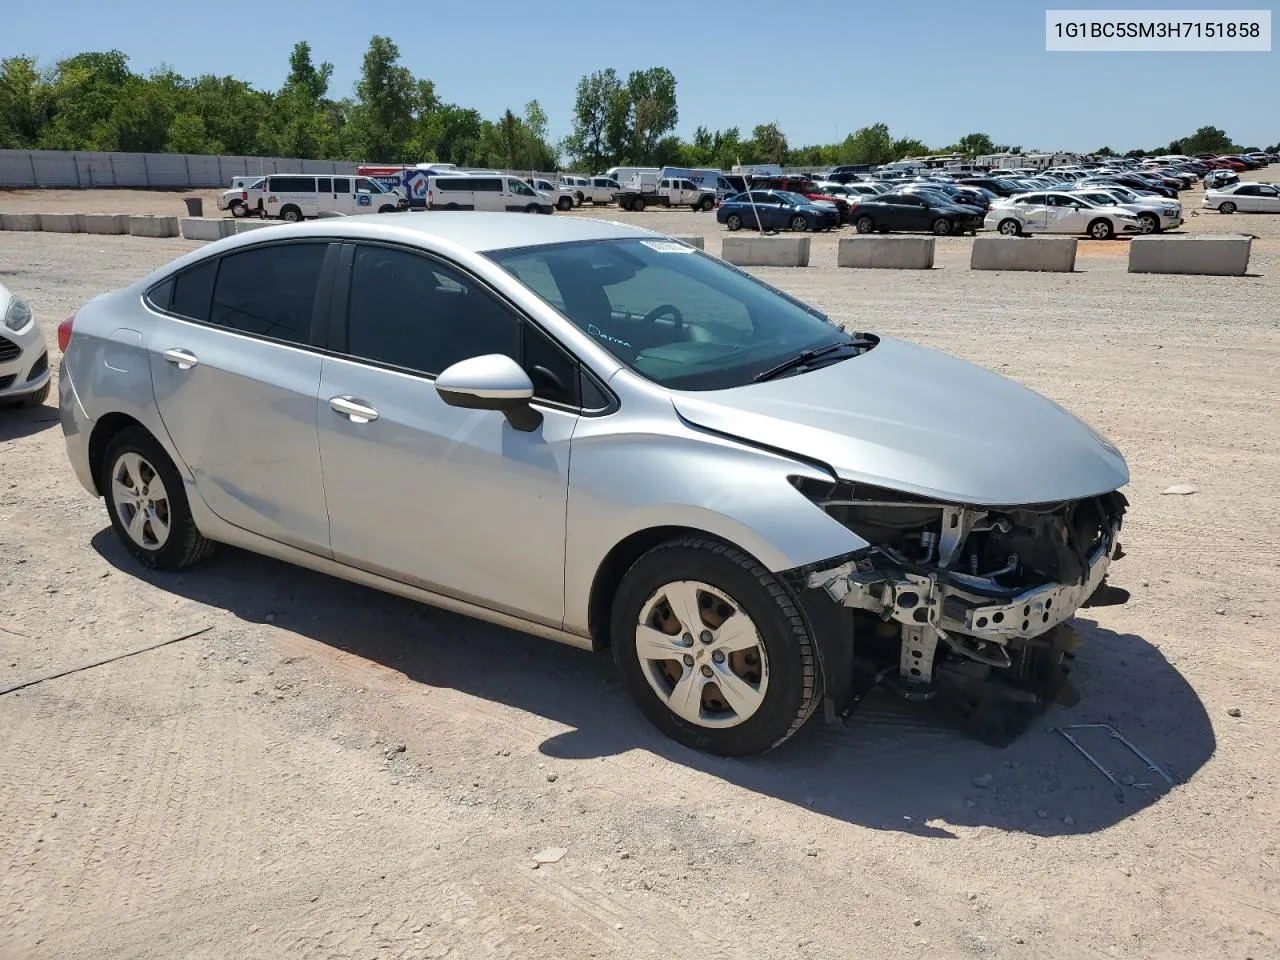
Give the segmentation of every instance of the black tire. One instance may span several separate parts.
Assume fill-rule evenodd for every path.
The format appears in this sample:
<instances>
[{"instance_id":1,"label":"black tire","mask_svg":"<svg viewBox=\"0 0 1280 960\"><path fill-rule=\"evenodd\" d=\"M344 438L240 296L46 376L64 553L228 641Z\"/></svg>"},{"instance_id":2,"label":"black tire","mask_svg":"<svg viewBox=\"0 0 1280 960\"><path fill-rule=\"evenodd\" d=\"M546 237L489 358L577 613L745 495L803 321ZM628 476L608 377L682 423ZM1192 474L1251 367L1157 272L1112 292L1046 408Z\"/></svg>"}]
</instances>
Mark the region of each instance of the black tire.
<instances>
[{"instance_id":1,"label":"black tire","mask_svg":"<svg viewBox=\"0 0 1280 960\"><path fill-rule=\"evenodd\" d=\"M230 206L230 212L234 218L243 218L248 215L249 209L243 201L233 201Z\"/></svg>"},{"instance_id":2,"label":"black tire","mask_svg":"<svg viewBox=\"0 0 1280 960\"><path fill-rule=\"evenodd\" d=\"M699 208L704 212L711 211L715 206L715 201L710 197L704 197L700 203Z\"/></svg>"},{"instance_id":3,"label":"black tire","mask_svg":"<svg viewBox=\"0 0 1280 960\"><path fill-rule=\"evenodd\" d=\"M393 206L389 205L383 205L378 208L378 213L383 214L392 213L396 212L397 208Z\"/></svg>"},{"instance_id":4,"label":"black tire","mask_svg":"<svg viewBox=\"0 0 1280 960\"><path fill-rule=\"evenodd\" d=\"M1114 238L1115 234L1113 227L1109 220L1099 218L1089 224L1087 232L1090 237L1097 240L1109 240Z\"/></svg>"},{"instance_id":5,"label":"black tire","mask_svg":"<svg viewBox=\"0 0 1280 960\"><path fill-rule=\"evenodd\" d=\"M952 223L948 218L942 217L938 217L933 223L931 227L933 233L938 236L948 236L952 231Z\"/></svg>"},{"instance_id":6,"label":"black tire","mask_svg":"<svg viewBox=\"0 0 1280 960\"><path fill-rule=\"evenodd\" d=\"M19 402L20 405L26 407L40 407L44 405L50 395L51 389L51 380L49 380L37 391L22 398Z\"/></svg>"},{"instance_id":7,"label":"black tire","mask_svg":"<svg viewBox=\"0 0 1280 960\"><path fill-rule=\"evenodd\" d=\"M796 214L790 219L789 224L791 230L797 232L806 232L809 228L809 221L801 214Z\"/></svg>"},{"instance_id":8,"label":"black tire","mask_svg":"<svg viewBox=\"0 0 1280 960\"><path fill-rule=\"evenodd\" d=\"M622 197L618 202L620 208L625 211L631 211L631 201ZM593 200L592 204L593 206L597 205Z\"/></svg>"},{"instance_id":9,"label":"black tire","mask_svg":"<svg viewBox=\"0 0 1280 960\"><path fill-rule=\"evenodd\" d=\"M735 232L741 229L743 224L740 216L736 214L730 214L726 219L725 225L730 232Z\"/></svg>"},{"instance_id":10,"label":"black tire","mask_svg":"<svg viewBox=\"0 0 1280 960\"><path fill-rule=\"evenodd\" d=\"M804 725L821 701L823 688L815 643L791 593L754 558L723 542L693 536L661 544L644 554L627 572L614 598L610 628L615 659L630 694L648 719L669 737L691 748L725 756L742 756L763 752L784 742ZM681 580L699 580L722 591L739 605L757 627L768 663L769 682L761 705L749 718L734 726L718 728L701 727L676 715L659 698L645 677L634 638L640 614L649 597L663 586Z\"/></svg>"},{"instance_id":11,"label":"black tire","mask_svg":"<svg viewBox=\"0 0 1280 960\"><path fill-rule=\"evenodd\" d=\"M103 492L112 526L124 547L143 565L154 569L170 571L185 568L207 558L217 546L201 534L191 515L182 479L163 447L142 427L129 427L112 437L105 450L98 480L99 489ZM165 543L157 549L149 549L135 542L128 533L119 515L111 490L113 472L119 459L127 453L137 454L151 465L164 484L167 497L170 533Z\"/></svg>"},{"instance_id":12,"label":"black tire","mask_svg":"<svg viewBox=\"0 0 1280 960\"><path fill-rule=\"evenodd\" d=\"M1233 202L1228 201L1221 203L1218 209L1220 213L1229 215L1235 213L1237 209L1237 205Z\"/></svg>"},{"instance_id":13,"label":"black tire","mask_svg":"<svg viewBox=\"0 0 1280 960\"><path fill-rule=\"evenodd\" d=\"M1011 218L1007 218L999 223L996 231L1003 236L1022 236L1022 227L1018 220Z\"/></svg>"},{"instance_id":14,"label":"black tire","mask_svg":"<svg viewBox=\"0 0 1280 960\"><path fill-rule=\"evenodd\" d=\"M539 207L535 204L529 204L525 209L524 213L531 214L536 214L540 212Z\"/></svg>"},{"instance_id":15,"label":"black tire","mask_svg":"<svg viewBox=\"0 0 1280 960\"><path fill-rule=\"evenodd\" d=\"M1160 219L1153 213L1145 212L1138 215L1139 221L1143 223L1145 228L1144 233L1152 234L1161 232Z\"/></svg>"},{"instance_id":16,"label":"black tire","mask_svg":"<svg viewBox=\"0 0 1280 960\"><path fill-rule=\"evenodd\" d=\"M303 218L302 214L299 208L293 205L289 205L281 209L280 216L282 220L289 222L300 222Z\"/></svg>"},{"instance_id":17,"label":"black tire","mask_svg":"<svg viewBox=\"0 0 1280 960\"><path fill-rule=\"evenodd\" d=\"M873 232L875 228L874 220L869 216L863 215L856 218L855 225L856 231L860 234L869 234Z\"/></svg>"},{"instance_id":18,"label":"black tire","mask_svg":"<svg viewBox=\"0 0 1280 960\"><path fill-rule=\"evenodd\" d=\"M572 209L574 205L573 198L568 196L561 196L557 202L557 207L562 211L568 211Z\"/></svg>"},{"instance_id":19,"label":"black tire","mask_svg":"<svg viewBox=\"0 0 1280 960\"><path fill-rule=\"evenodd\" d=\"M646 207L646 202L642 197L637 197L632 200L630 209L634 212L643 212Z\"/></svg>"}]
</instances>

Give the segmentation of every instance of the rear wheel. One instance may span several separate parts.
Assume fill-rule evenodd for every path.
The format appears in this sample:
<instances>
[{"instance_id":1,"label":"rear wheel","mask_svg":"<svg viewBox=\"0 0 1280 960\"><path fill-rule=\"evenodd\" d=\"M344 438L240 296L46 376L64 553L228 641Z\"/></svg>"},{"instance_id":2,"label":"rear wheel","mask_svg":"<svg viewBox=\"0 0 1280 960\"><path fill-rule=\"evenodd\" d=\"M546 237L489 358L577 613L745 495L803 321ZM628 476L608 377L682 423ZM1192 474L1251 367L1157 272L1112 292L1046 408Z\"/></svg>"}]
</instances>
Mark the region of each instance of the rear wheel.
<instances>
[{"instance_id":1,"label":"rear wheel","mask_svg":"<svg viewBox=\"0 0 1280 960\"><path fill-rule=\"evenodd\" d=\"M631 206L631 210L635 212L643 212L646 206L646 202L643 198L637 197L632 200Z\"/></svg>"},{"instance_id":2,"label":"rear wheel","mask_svg":"<svg viewBox=\"0 0 1280 960\"><path fill-rule=\"evenodd\" d=\"M736 214L731 214L725 219L726 226L729 231L737 231L741 229L742 225L742 220L740 216Z\"/></svg>"},{"instance_id":3,"label":"rear wheel","mask_svg":"<svg viewBox=\"0 0 1280 960\"><path fill-rule=\"evenodd\" d=\"M940 217L933 222L932 227L932 232L936 235L941 236L945 236L950 234L952 230L952 225L950 220L944 217Z\"/></svg>"},{"instance_id":4,"label":"rear wheel","mask_svg":"<svg viewBox=\"0 0 1280 960\"><path fill-rule=\"evenodd\" d=\"M1237 206L1234 202L1229 201L1221 203L1218 209L1219 209L1220 213L1225 214L1232 214L1237 211Z\"/></svg>"},{"instance_id":5,"label":"rear wheel","mask_svg":"<svg viewBox=\"0 0 1280 960\"><path fill-rule=\"evenodd\" d=\"M1012 237L1020 236L1022 232L1022 228L1020 222L1015 219L1009 218L1001 221L998 225L998 231L1001 235Z\"/></svg>"},{"instance_id":6,"label":"rear wheel","mask_svg":"<svg viewBox=\"0 0 1280 960\"><path fill-rule=\"evenodd\" d=\"M790 592L756 560L727 544L703 538L686 538L659 545L641 557L625 575L612 604L611 635L615 658L629 691L651 723L672 738L692 748L730 756L758 753L784 741L803 725L820 701L822 688L814 642Z\"/></svg>"},{"instance_id":7,"label":"rear wheel","mask_svg":"<svg viewBox=\"0 0 1280 960\"><path fill-rule=\"evenodd\" d=\"M804 232L808 230L808 221L803 215L797 214L790 219L790 228L796 232Z\"/></svg>"},{"instance_id":8,"label":"rear wheel","mask_svg":"<svg viewBox=\"0 0 1280 960\"><path fill-rule=\"evenodd\" d=\"M142 564L161 570L175 570L195 563L211 554L215 544L201 535L191 515L182 479L162 446L143 428L133 427L119 432L107 444L97 485L103 492L112 526L125 548Z\"/></svg>"},{"instance_id":9,"label":"rear wheel","mask_svg":"<svg viewBox=\"0 0 1280 960\"><path fill-rule=\"evenodd\" d=\"M868 234L873 232L875 227L874 222L870 216L863 215L856 219L855 226L856 231L861 234Z\"/></svg>"},{"instance_id":10,"label":"rear wheel","mask_svg":"<svg viewBox=\"0 0 1280 960\"><path fill-rule=\"evenodd\" d=\"M1114 235L1114 230L1110 221L1103 219L1098 219L1091 223L1088 228L1088 233L1091 238L1098 240L1106 240L1111 239Z\"/></svg>"},{"instance_id":11,"label":"rear wheel","mask_svg":"<svg viewBox=\"0 0 1280 960\"><path fill-rule=\"evenodd\" d=\"M249 212L247 205L242 201L234 201L230 206L230 211L233 217L238 218L243 218L247 216Z\"/></svg>"}]
</instances>

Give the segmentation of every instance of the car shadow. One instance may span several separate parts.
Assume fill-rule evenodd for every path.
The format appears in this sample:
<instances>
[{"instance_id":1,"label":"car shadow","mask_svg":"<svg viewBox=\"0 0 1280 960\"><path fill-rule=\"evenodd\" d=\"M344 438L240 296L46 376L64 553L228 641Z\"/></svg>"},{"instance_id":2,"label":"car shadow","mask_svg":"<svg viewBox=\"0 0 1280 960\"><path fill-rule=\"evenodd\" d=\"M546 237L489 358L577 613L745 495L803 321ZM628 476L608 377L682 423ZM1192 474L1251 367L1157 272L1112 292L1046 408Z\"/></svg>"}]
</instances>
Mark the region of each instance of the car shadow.
<instances>
[{"instance_id":1,"label":"car shadow","mask_svg":"<svg viewBox=\"0 0 1280 960\"><path fill-rule=\"evenodd\" d=\"M1155 646L1136 634L1118 634L1084 618L1073 622L1083 636L1072 674L1083 698L1074 709L1052 708L1006 749L973 741L930 704L908 704L885 692L872 691L846 724L827 724L818 716L778 751L749 759L725 759L686 749L655 731L631 703L607 653L590 654L228 547L194 570L167 574L140 567L107 528L93 537L93 547L122 573L178 595L228 611L247 622L268 623L395 670L413 682L449 688L551 719L572 729L540 744L543 755L559 758L597 758L639 749L737 785L852 824L939 838L955 838L953 827L987 827L1053 837L1105 829L1156 802L1175 785L1188 781L1215 752L1215 736L1200 698ZM1170 776L1172 786L1102 729L1073 730L1081 745L1114 774L1113 785L1057 729L1065 725L1110 724Z\"/></svg>"},{"instance_id":2,"label":"car shadow","mask_svg":"<svg viewBox=\"0 0 1280 960\"><path fill-rule=\"evenodd\" d=\"M16 402L10 403L0 401L0 443L33 435L53 427L60 419L57 407L48 401L39 407L24 406Z\"/></svg>"}]
</instances>

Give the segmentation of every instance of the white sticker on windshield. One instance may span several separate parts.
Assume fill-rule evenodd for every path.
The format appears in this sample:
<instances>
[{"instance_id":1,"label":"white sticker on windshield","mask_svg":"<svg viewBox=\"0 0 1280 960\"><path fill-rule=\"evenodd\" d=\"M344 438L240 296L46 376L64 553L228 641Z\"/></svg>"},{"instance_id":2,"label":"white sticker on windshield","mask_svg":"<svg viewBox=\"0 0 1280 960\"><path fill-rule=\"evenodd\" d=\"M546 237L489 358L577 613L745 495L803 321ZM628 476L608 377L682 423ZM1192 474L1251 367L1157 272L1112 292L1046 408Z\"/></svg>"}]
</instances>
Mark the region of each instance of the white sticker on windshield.
<instances>
[{"instance_id":1,"label":"white sticker on windshield","mask_svg":"<svg viewBox=\"0 0 1280 960\"><path fill-rule=\"evenodd\" d=\"M649 248L661 253L691 253L696 248L673 240L642 240L641 243Z\"/></svg>"}]
</instances>

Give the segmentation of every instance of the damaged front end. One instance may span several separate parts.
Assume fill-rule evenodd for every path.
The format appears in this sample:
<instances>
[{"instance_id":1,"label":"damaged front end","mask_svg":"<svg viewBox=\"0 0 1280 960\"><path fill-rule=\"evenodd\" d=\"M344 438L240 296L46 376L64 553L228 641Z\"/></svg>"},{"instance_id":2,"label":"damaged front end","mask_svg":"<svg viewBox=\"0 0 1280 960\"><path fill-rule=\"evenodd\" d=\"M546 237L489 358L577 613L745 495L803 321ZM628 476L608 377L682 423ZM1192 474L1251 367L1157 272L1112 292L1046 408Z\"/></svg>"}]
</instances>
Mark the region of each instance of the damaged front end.
<instances>
[{"instance_id":1,"label":"damaged front end","mask_svg":"<svg viewBox=\"0 0 1280 960\"><path fill-rule=\"evenodd\" d=\"M832 565L806 568L802 584L811 614L818 596L852 614L852 653L828 656L829 714L846 715L860 687L879 682L911 700L939 700L959 709L972 732L990 742L1009 742L1037 707L1053 702L1074 703L1077 697L1065 678L1074 635L1066 624L1080 607L1121 602L1127 595L1104 584L1112 560L1122 555L1117 539L1128 502L1118 490L1065 502L1003 507L956 505L844 481L826 484L796 478L797 488L870 545ZM832 666L851 669L855 680L832 675Z\"/></svg>"}]
</instances>

